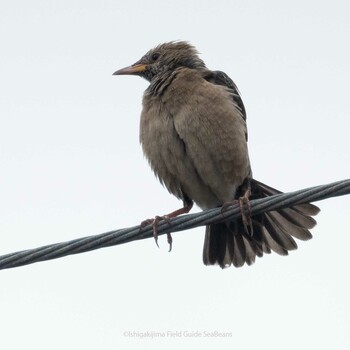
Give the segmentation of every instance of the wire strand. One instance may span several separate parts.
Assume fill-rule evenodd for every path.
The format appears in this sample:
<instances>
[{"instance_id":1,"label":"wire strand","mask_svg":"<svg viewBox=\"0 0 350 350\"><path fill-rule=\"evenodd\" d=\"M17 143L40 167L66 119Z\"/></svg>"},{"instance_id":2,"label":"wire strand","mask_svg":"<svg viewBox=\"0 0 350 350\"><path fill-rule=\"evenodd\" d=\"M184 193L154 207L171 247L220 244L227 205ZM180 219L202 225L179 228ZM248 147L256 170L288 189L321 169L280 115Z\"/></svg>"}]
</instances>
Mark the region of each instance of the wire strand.
<instances>
[{"instance_id":1,"label":"wire strand","mask_svg":"<svg viewBox=\"0 0 350 350\"><path fill-rule=\"evenodd\" d=\"M37 262L60 258L68 255L77 254L93 250L122 244L137 240L153 237L152 225L148 225L144 227L138 226L111 231L96 235L81 238L65 242L47 245L37 248L20 251L0 256L0 269L7 269L27 265ZM299 204L318 201L333 197L341 196L350 194L350 179L348 179L324 185L317 186L287 193L283 193L260 199L250 200L250 211L252 216L265 212L293 206ZM165 221L161 221L158 226L158 235L173 232L182 231L220 221L237 219L241 214L239 205L232 205L223 212L221 212L221 208L216 208L193 214L184 215L171 219L170 222Z\"/></svg>"}]
</instances>

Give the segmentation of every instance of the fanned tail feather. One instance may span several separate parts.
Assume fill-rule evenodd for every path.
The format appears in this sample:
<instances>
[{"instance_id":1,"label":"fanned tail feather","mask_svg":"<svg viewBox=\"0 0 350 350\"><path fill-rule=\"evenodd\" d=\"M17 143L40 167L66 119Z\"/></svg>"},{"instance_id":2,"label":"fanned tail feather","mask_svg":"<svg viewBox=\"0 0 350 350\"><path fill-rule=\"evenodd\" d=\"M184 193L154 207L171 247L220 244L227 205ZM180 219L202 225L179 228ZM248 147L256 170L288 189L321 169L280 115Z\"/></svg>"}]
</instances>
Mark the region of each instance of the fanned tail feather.
<instances>
[{"instance_id":1,"label":"fanned tail feather","mask_svg":"<svg viewBox=\"0 0 350 350\"><path fill-rule=\"evenodd\" d=\"M264 253L268 255L272 251L281 255L288 255L289 251L297 249L297 244L294 238L301 240L310 240L312 236L309 230L315 226L316 222L311 216L318 214L320 210L317 206L308 203L252 216L252 236L246 233L241 219L231 222L225 222L213 224L206 227L205 239L203 253L203 258L204 264L209 265L217 264L223 268L233 265L238 268L246 264L250 265L255 262L256 256L262 257ZM255 180L251 180L251 199L263 198L281 193L281 192L275 189Z\"/></svg>"}]
</instances>

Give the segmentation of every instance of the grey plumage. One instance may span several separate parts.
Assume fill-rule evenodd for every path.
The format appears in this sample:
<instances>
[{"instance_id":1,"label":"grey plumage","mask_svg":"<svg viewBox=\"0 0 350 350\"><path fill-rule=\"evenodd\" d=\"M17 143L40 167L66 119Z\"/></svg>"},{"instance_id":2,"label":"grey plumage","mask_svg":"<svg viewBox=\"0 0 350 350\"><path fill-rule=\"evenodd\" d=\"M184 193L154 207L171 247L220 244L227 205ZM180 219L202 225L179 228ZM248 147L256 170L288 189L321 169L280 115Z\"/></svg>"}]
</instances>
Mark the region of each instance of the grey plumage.
<instances>
[{"instance_id":1,"label":"grey plumage","mask_svg":"<svg viewBox=\"0 0 350 350\"><path fill-rule=\"evenodd\" d=\"M194 47L186 42L171 42L160 45L151 50L132 66L119 70L113 74L137 74L151 82L144 94L140 125L140 141L144 152L155 174L168 190L184 203L184 212L188 211L193 201L202 209L213 208L243 197L249 189L251 193L250 198L263 198L280 192L253 179L250 164L247 145L246 111L236 85L226 74L220 71L211 71L207 69ZM207 225L203 253L203 260L206 265L219 264L222 268L232 264L237 267L254 262L256 257L272 251L284 255L298 247L293 237L306 241L312 237L309 231L316 223L310 216L318 214L319 209L310 203L252 217L250 231L246 230L242 220Z\"/></svg>"}]
</instances>

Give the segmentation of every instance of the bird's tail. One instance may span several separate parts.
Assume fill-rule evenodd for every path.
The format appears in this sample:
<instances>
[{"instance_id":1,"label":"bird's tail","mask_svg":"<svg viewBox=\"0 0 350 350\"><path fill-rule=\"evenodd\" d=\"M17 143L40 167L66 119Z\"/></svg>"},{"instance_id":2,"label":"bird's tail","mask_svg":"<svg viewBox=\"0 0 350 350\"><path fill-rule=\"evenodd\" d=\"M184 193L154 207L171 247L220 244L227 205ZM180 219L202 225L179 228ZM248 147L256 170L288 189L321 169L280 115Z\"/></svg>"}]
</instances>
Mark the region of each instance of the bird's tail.
<instances>
[{"instance_id":1,"label":"bird's tail","mask_svg":"<svg viewBox=\"0 0 350 350\"><path fill-rule=\"evenodd\" d=\"M231 222L226 222L207 225L206 230L203 254L203 258L204 264L209 265L217 264L224 269L232 264L237 267L241 267L246 263L249 265L254 264L256 256L262 257L264 253L268 254L273 251L281 255L288 255L288 251L297 249L297 244L294 239L305 240L310 240L312 236L309 230L315 226L316 222L311 216L315 215L320 211L317 206L310 204L300 204L292 207L264 213L252 216L252 230L250 235L245 229L241 219ZM250 199L264 198L270 196L281 193L281 192L255 180L251 180L251 194Z\"/></svg>"}]
</instances>

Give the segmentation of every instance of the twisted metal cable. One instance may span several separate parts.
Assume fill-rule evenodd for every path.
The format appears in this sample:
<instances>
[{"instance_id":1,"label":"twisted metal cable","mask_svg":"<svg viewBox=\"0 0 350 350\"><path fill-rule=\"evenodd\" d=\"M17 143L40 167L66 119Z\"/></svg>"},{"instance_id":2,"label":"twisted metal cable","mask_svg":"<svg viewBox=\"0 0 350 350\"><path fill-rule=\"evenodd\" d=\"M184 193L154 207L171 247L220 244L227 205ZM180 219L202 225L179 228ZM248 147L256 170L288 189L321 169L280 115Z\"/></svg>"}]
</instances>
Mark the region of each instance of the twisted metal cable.
<instances>
[{"instance_id":1,"label":"twisted metal cable","mask_svg":"<svg viewBox=\"0 0 350 350\"><path fill-rule=\"evenodd\" d=\"M111 246L127 243L136 240L153 237L152 225L148 225L144 227L138 226L111 231L96 235L81 238L65 242L48 245L41 247L12 253L0 256L0 269L6 269L30 264L41 261L49 260ZM346 179L341 181L287 193L283 193L260 199L250 200L251 215L259 214L263 212L285 208L304 203L313 202L333 197L350 194L350 179ZM239 204L231 206L221 213L221 208L216 208L204 211L194 214L189 214L174 218L169 222L161 221L158 226L158 236L170 232L177 232L229 219L233 220L241 216Z\"/></svg>"}]
</instances>

